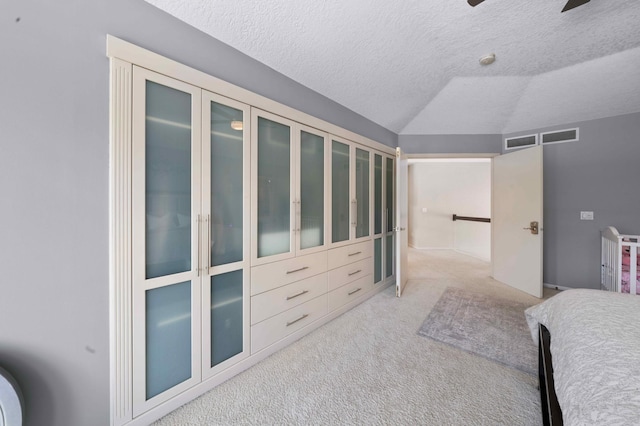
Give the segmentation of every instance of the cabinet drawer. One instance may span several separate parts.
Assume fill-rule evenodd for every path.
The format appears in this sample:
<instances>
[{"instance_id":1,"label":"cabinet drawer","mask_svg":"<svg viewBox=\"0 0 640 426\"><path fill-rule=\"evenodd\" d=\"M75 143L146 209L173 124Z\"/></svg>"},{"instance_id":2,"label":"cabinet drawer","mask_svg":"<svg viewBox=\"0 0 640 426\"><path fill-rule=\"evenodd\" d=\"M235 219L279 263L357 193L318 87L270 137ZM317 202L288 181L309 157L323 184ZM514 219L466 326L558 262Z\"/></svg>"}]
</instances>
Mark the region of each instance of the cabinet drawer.
<instances>
[{"instance_id":1,"label":"cabinet drawer","mask_svg":"<svg viewBox=\"0 0 640 426\"><path fill-rule=\"evenodd\" d=\"M373 258L368 258L328 271L328 291L331 291L340 287L347 283L373 273Z\"/></svg>"},{"instance_id":2,"label":"cabinet drawer","mask_svg":"<svg viewBox=\"0 0 640 426\"><path fill-rule=\"evenodd\" d=\"M327 251L294 258L258 266L251 268L251 296L267 291L319 274L327 271Z\"/></svg>"},{"instance_id":3,"label":"cabinet drawer","mask_svg":"<svg viewBox=\"0 0 640 426\"><path fill-rule=\"evenodd\" d=\"M367 258L372 256L373 245L372 241L367 241L351 245L328 250L328 269L332 269Z\"/></svg>"},{"instance_id":4,"label":"cabinet drawer","mask_svg":"<svg viewBox=\"0 0 640 426\"><path fill-rule=\"evenodd\" d=\"M324 294L327 292L327 273L324 273L266 292L256 295L251 298L251 325L255 324L273 316Z\"/></svg>"},{"instance_id":5,"label":"cabinet drawer","mask_svg":"<svg viewBox=\"0 0 640 426\"><path fill-rule=\"evenodd\" d=\"M325 294L275 316L256 324L251 327L251 350L252 354L257 352L324 316L327 312L327 295Z\"/></svg>"},{"instance_id":6,"label":"cabinet drawer","mask_svg":"<svg viewBox=\"0 0 640 426\"><path fill-rule=\"evenodd\" d=\"M328 293L328 310L330 312L358 298L373 288L373 275L368 275L341 287Z\"/></svg>"}]
</instances>

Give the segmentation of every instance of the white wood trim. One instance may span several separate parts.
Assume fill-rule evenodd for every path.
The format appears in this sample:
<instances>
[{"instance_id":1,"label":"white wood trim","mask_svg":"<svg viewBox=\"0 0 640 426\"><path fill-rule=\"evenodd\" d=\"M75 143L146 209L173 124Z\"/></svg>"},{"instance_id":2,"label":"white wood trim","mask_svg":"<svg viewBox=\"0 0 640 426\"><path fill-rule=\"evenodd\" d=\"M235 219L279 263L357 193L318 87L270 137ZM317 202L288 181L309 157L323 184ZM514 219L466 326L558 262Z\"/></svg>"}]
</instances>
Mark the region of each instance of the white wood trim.
<instances>
[{"instance_id":1,"label":"white wood trim","mask_svg":"<svg viewBox=\"0 0 640 426\"><path fill-rule=\"evenodd\" d=\"M132 130L131 126L132 78L132 65L113 57L110 62L110 158L109 181L109 222L110 226L109 267L110 381L110 425L115 426L123 425L132 419L132 337L131 332L132 310L131 294L132 284L131 253L131 229L132 223L131 210L132 196L131 192Z\"/></svg>"},{"instance_id":2,"label":"white wood trim","mask_svg":"<svg viewBox=\"0 0 640 426\"><path fill-rule=\"evenodd\" d=\"M264 110L269 111L325 132L333 134L390 154L394 152L395 149L381 143L292 108L190 67L108 34L106 39L107 45L106 53L108 57L119 58L130 63L159 72L173 78L184 81L210 91Z\"/></svg>"}]
</instances>

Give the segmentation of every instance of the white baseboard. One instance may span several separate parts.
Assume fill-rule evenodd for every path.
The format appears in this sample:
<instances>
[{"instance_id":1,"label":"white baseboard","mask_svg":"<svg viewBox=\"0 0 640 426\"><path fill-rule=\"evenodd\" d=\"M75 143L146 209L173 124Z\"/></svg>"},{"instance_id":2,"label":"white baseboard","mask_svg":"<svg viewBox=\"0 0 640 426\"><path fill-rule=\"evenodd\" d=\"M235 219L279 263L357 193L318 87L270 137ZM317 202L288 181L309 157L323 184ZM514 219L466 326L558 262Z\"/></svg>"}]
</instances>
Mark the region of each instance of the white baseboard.
<instances>
[{"instance_id":1,"label":"white baseboard","mask_svg":"<svg viewBox=\"0 0 640 426\"><path fill-rule=\"evenodd\" d=\"M456 249L452 249L456 252L464 255L469 256L482 261L491 263L491 259L476 255L476 254L460 250Z\"/></svg>"},{"instance_id":2,"label":"white baseboard","mask_svg":"<svg viewBox=\"0 0 640 426\"><path fill-rule=\"evenodd\" d=\"M548 283L544 283L543 286L549 288L562 291L573 289L571 287L561 286L556 285Z\"/></svg>"},{"instance_id":3,"label":"white baseboard","mask_svg":"<svg viewBox=\"0 0 640 426\"><path fill-rule=\"evenodd\" d=\"M423 247L417 246L413 244L409 244L409 247L420 250L454 250L453 247Z\"/></svg>"}]
</instances>

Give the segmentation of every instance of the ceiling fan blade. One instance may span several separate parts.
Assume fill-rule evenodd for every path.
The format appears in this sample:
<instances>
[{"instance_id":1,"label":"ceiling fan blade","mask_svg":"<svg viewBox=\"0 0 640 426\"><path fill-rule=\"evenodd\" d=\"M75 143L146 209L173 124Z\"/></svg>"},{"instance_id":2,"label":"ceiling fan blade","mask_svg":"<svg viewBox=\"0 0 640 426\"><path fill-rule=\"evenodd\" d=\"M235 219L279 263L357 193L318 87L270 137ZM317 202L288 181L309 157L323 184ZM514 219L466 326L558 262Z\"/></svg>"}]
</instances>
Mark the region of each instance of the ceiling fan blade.
<instances>
[{"instance_id":1,"label":"ceiling fan blade","mask_svg":"<svg viewBox=\"0 0 640 426\"><path fill-rule=\"evenodd\" d=\"M469 5L473 7L474 7L483 2L485 0L467 0Z\"/></svg>"},{"instance_id":2,"label":"ceiling fan blade","mask_svg":"<svg viewBox=\"0 0 640 426\"><path fill-rule=\"evenodd\" d=\"M566 4L562 11L563 12L567 11L587 3L591 0L569 0Z\"/></svg>"}]
</instances>

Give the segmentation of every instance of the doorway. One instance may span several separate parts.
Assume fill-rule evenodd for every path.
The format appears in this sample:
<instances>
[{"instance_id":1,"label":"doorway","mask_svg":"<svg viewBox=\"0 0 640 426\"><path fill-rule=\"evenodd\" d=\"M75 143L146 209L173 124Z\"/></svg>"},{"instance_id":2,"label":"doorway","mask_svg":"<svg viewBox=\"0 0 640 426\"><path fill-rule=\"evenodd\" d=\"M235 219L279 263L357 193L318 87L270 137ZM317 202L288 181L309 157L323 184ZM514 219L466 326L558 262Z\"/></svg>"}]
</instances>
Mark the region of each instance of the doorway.
<instances>
[{"instance_id":1,"label":"doorway","mask_svg":"<svg viewBox=\"0 0 640 426\"><path fill-rule=\"evenodd\" d=\"M422 158L409 160L408 184L409 188L408 224L409 246L418 250L450 250L482 261L487 263L491 262L491 198L491 158ZM465 256L457 256L456 259L465 259Z\"/></svg>"}]
</instances>

